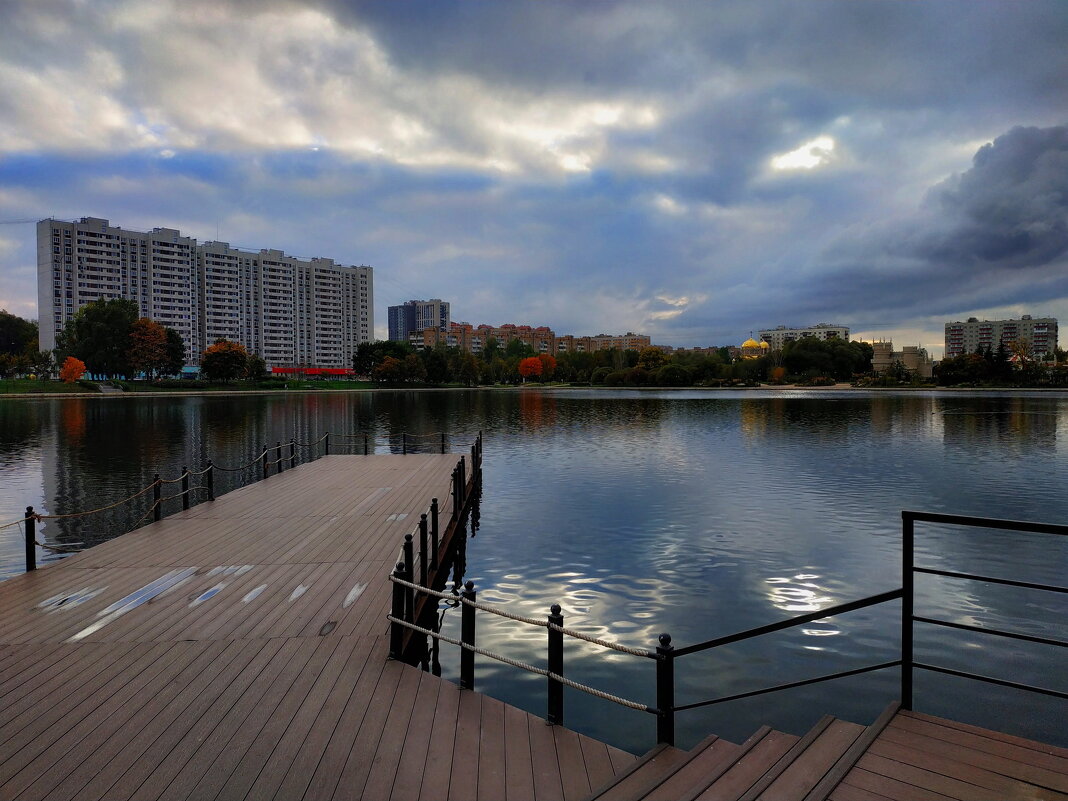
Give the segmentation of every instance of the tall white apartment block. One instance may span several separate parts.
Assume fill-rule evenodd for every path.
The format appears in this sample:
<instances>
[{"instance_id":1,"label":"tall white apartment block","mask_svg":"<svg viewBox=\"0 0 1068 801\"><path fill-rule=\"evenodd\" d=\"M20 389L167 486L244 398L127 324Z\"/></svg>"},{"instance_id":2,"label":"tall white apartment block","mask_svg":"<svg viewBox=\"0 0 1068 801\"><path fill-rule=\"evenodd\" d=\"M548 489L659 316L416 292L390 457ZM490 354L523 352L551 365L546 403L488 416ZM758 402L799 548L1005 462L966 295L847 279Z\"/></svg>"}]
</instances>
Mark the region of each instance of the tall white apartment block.
<instances>
[{"instance_id":1,"label":"tall white apartment block","mask_svg":"<svg viewBox=\"0 0 1068 801\"><path fill-rule=\"evenodd\" d=\"M45 219L38 223L38 303L41 349L54 349L57 336L80 307L96 299L128 298L137 302L141 314L178 331L187 345L187 360L200 351L195 349L199 324L195 277L196 259L196 240L183 236L175 229L156 228L149 232L128 231L110 226L107 220L88 217L72 223Z\"/></svg>"},{"instance_id":2,"label":"tall white apartment block","mask_svg":"<svg viewBox=\"0 0 1068 801\"><path fill-rule=\"evenodd\" d=\"M1017 343L1028 343L1032 356L1039 357L1054 353L1058 345L1058 323L1055 318L1047 317L1036 318L1029 315L1023 315L1018 319L994 320L982 320L972 317L963 321L945 322L945 358L951 358L974 352L979 348L996 351L1002 343L1008 348Z\"/></svg>"},{"instance_id":3,"label":"tall white apartment block","mask_svg":"<svg viewBox=\"0 0 1068 801\"><path fill-rule=\"evenodd\" d=\"M273 366L350 367L357 345L373 336L373 268L339 265L327 258L300 259L273 249L254 251L236 248L225 242L211 241L200 244L172 229L159 228L147 233L127 231L98 218L84 218L75 224L43 219L38 225L38 279L41 349L54 349L58 334L79 308L94 299L124 297L137 301L141 315L178 330L187 344L187 363L197 365L204 349L220 338L239 342Z\"/></svg>"},{"instance_id":4,"label":"tall white apartment block","mask_svg":"<svg viewBox=\"0 0 1068 801\"><path fill-rule=\"evenodd\" d=\"M819 323L812 326L801 328L789 328L785 326L778 326L773 329L759 330L758 335L759 339L769 344L771 350L782 349L786 342L798 340L807 337L813 337L820 340L837 339L849 340L849 328L831 323Z\"/></svg>"}]
</instances>

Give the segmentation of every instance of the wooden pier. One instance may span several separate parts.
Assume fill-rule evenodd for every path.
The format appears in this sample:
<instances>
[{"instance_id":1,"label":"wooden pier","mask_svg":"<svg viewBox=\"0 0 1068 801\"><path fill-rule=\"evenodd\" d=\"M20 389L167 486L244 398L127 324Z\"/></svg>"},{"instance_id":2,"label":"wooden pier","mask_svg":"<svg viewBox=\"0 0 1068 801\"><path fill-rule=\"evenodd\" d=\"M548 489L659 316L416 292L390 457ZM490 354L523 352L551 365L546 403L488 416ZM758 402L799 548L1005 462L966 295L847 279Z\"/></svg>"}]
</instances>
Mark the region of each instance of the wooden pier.
<instances>
[{"instance_id":1,"label":"wooden pier","mask_svg":"<svg viewBox=\"0 0 1068 801\"><path fill-rule=\"evenodd\" d=\"M710 737L689 752L660 744L641 759L387 657L393 587L389 581L404 539L437 496L443 521L453 519L449 478L456 455L326 456L161 520L117 539L0 584L0 799L541 799L624 798L817 799L1068 799L1068 751L894 709L870 727L826 718L803 738L763 729L741 745Z\"/></svg>"}]
</instances>

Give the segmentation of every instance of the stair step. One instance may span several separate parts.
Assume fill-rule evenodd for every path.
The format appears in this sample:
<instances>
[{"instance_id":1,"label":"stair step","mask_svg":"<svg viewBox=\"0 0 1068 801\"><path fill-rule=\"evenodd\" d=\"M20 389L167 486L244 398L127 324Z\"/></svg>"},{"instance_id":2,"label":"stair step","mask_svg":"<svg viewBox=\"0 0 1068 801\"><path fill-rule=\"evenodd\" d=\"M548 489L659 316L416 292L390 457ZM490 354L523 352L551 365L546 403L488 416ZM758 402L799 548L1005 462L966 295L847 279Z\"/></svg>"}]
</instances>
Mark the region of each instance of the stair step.
<instances>
[{"instance_id":1,"label":"stair step","mask_svg":"<svg viewBox=\"0 0 1068 801\"><path fill-rule=\"evenodd\" d=\"M797 736L773 730L767 730L759 740L721 775L715 778L696 798L700 801L732 801L748 790L800 740Z\"/></svg>"},{"instance_id":2,"label":"stair step","mask_svg":"<svg viewBox=\"0 0 1068 801\"><path fill-rule=\"evenodd\" d=\"M677 766L672 774L658 781L640 794L636 794L633 798L647 801L678 801L686 797L698 785L703 788L707 784L705 778L734 762L743 751L740 745L711 736L689 752L689 758Z\"/></svg>"},{"instance_id":3,"label":"stair step","mask_svg":"<svg viewBox=\"0 0 1068 801\"><path fill-rule=\"evenodd\" d=\"M774 799L792 798L801 799L818 784L825 775L865 731L865 727L848 721L834 720L803 752L799 754L757 798L761 801L770 801Z\"/></svg>"},{"instance_id":4,"label":"stair step","mask_svg":"<svg viewBox=\"0 0 1068 801\"><path fill-rule=\"evenodd\" d=\"M686 760L688 753L667 744L659 744L648 752L621 774L617 775L590 795L584 801L620 801L632 799L634 795L656 778L661 778L671 772L675 766Z\"/></svg>"}]
</instances>

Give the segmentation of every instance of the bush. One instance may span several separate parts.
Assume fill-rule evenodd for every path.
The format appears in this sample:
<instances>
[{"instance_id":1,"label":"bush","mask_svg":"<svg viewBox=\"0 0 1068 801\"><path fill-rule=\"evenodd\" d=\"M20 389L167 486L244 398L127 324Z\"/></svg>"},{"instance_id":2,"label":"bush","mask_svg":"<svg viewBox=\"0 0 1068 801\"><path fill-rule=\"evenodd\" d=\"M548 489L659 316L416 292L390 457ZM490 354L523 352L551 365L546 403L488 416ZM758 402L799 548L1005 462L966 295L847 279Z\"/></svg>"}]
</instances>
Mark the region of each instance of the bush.
<instances>
[{"instance_id":1,"label":"bush","mask_svg":"<svg viewBox=\"0 0 1068 801\"><path fill-rule=\"evenodd\" d=\"M655 374L656 385L674 387L690 386L692 383L691 375L685 368L672 364L661 367Z\"/></svg>"},{"instance_id":2,"label":"bush","mask_svg":"<svg viewBox=\"0 0 1068 801\"><path fill-rule=\"evenodd\" d=\"M626 372L624 376L624 383L628 386L644 386L649 384L650 373L642 368L638 367L634 367Z\"/></svg>"},{"instance_id":3,"label":"bush","mask_svg":"<svg viewBox=\"0 0 1068 801\"><path fill-rule=\"evenodd\" d=\"M601 367L594 370L591 375L590 384L595 385L604 384L606 381L606 377L613 372L609 367Z\"/></svg>"},{"instance_id":4,"label":"bush","mask_svg":"<svg viewBox=\"0 0 1068 801\"><path fill-rule=\"evenodd\" d=\"M618 371L609 371L603 378L603 385L610 387L615 387L623 384L627 373L628 372L620 370Z\"/></svg>"}]
</instances>

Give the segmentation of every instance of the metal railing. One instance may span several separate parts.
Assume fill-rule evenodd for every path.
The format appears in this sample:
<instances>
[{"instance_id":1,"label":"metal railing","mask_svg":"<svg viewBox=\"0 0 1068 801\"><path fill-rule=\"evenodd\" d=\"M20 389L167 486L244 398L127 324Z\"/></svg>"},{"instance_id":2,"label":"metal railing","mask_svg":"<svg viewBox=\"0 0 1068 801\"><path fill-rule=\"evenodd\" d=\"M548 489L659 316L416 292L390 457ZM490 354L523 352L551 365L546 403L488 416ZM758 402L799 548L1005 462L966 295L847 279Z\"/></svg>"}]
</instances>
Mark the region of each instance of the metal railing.
<instances>
[{"instance_id":1,"label":"metal railing","mask_svg":"<svg viewBox=\"0 0 1068 801\"><path fill-rule=\"evenodd\" d=\"M82 518L113 510L132 503L151 492L151 502L145 511L127 531L132 531L150 518L155 522L163 518L164 503L181 499L182 510L189 510L196 493L202 493L205 501L215 500L216 472L242 474L251 470L251 480L237 484L241 487L269 477L272 466L277 474L297 466L300 461L308 462L332 453L356 451L368 455L380 444L400 448L401 454L432 451L447 454L450 437L443 431L420 434L405 432L380 436L363 432L350 434L329 432L311 442L299 442L293 437L286 443L278 441L273 448L264 443L259 454L242 465L230 467L215 463L209 458L201 470L192 470L183 466L180 475L175 478L165 479L155 472L152 482L135 493L117 502L85 511L51 515L38 513L32 506L26 507L24 517L0 525L0 529L21 525L24 531L26 568L27 572L35 570L37 566L36 547L56 553L79 552L81 543L58 545L38 540L36 526L43 521ZM181 484L180 491L163 496L163 486L169 484ZM475 439L481 460L481 431ZM306 449L306 455L298 456L298 448ZM191 484L196 477L200 482Z\"/></svg>"},{"instance_id":2,"label":"metal railing","mask_svg":"<svg viewBox=\"0 0 1068 801\"><path fill-rule=\"evenodd\" d=\"M976 633L1066 648L1068 641L970 625L915 614L915 574L922 574L1000 584L1032 590L1066 593L1068 587L1015 580L918 566L915 562L915 522L920 522L1058 535L1068 535L1068 526L1020 521L903 511L903 584L899 588L799 616L675 649L669 634L661 634L655 650L628 647L564 628L561 606L553 604L545 620L520 616L499 608L478 603L473 584L469 581L458 599L463 611L459 641L415 623L415 594L454 600L456 596L431 590L422 574L420 583L415 584L409 534L404 554L390 578L394 588L391 635L397 648L391 647L391 656L398 658L403 628L461 647L460 687L474 688L474 657L476 653L547 677L547 722L562 723L564 715L562 687L566 686L657 716L657 742L675 744L675 713L846 677L898 667L901 671L901 708L912 709L914 671L925 670L1064 699L1067 693L914 660L913 630L916 623L931 624ZM897 659L686 704L675 704L675 661L690 655L900 599L901 603L901 651ZM565 678L563 666L563 635L611 649L656 660L656 702L653 706L625 699ZM476 643L475 610L509 618L523 624L539 626L548 630L546 668L541 668L480 648Z\"/></svg>"}]
</instances>

